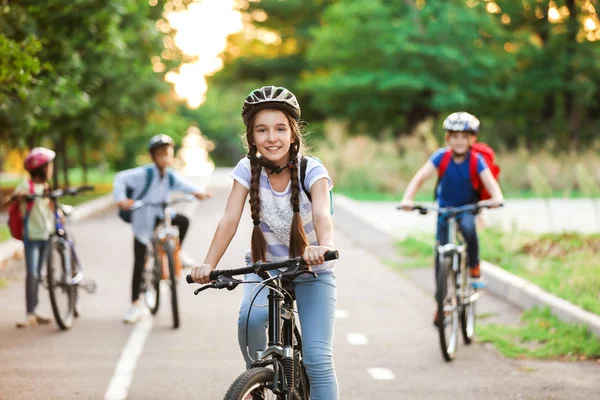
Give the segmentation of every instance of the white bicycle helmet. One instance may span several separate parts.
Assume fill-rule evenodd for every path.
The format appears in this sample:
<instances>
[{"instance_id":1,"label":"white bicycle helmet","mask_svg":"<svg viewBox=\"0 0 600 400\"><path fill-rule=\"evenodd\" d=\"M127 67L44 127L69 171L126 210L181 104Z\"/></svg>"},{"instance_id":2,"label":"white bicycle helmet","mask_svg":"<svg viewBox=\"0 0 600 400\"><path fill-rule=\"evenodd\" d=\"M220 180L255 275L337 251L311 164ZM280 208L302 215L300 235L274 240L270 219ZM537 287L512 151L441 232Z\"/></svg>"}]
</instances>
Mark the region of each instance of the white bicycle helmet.
<instances>
[{"instance_id":1,"label":"white bicycle helmet","mask_svg":"<svg viewBox=\"0 0 600 400\"><path fill-rule=\"evenodd\" d=\"M242 116L245 124L247 125L251 117L257 112L263 109L272 108L283 110L289 112L295 120L299 120L301 113L300 107L294 94L285 88L272 86L265 86L261 88L253 90L246 98L242 109Z\"/></svg>"},{"instance_id":2,"label":"white bicycle helmet","mask_svg":"<svg viewBox=\"0 0 600 400\"><path fill-rule=\"evenodd\" d=\"M161 146L168 145L174 146L175 145L173 140L170 136L163 134L160 134L153 136L150 140L148 144L148 151L151 152L156 148Z\"/></svg>"},{"instance_id":3,"label":"white bicycle helmet","mask_svg":"<svg viewBox=\"0 0 600 400\"><path fill-rule=\"evenodd\" d=\"M467 132L477 134L480 128L480 123L479 119L472 115L466 112L457 112L453 113L446 118L443 123L443 129L446 131L463 132Z\"/></svg>"}]
</instances>

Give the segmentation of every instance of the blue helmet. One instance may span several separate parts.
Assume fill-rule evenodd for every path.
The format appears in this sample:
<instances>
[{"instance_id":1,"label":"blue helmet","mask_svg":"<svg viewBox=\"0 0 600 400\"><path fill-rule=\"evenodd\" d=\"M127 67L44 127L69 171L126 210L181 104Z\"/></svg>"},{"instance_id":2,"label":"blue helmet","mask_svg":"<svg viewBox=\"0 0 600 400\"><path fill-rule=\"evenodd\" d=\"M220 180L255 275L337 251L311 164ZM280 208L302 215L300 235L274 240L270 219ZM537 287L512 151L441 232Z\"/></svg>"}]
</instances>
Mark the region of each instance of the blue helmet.
<instances>
[{"instance_id":1,"label":"blue helmet","mask_svg":"<svg viewBox=\"0 0 600 400\"><path fill-rule=\"evenodd\" d=\"M480 123L479 119L472 115L466 112L455 112L450 115L444 120L443 125L443 129L446 131L462 132L466 132L476 134L479 132L480 127Z\"/></svg>"},{"instance_id":2,"label":"blue helmet","mask_svg":"<svg viewBox=\"0 0 600 400\"><path fill-rule=\"evenodd\" d=\"M148 150L149 152L153 152L153 150L159 147L166 145L174 146L174 142L172 138L167 135L163 134L159 134L154 136L150 139L150 140L148 144Z\"/></svg>"}]
</instances>

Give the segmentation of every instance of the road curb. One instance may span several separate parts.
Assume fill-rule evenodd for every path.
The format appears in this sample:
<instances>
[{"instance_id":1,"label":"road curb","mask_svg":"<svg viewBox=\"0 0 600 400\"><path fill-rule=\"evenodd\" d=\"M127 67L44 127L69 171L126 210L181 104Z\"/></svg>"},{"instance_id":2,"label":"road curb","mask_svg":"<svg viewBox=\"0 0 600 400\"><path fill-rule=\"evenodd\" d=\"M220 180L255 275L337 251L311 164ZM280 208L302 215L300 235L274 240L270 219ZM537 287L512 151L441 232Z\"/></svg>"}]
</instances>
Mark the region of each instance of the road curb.
<instances>
[{"instance_id":1,"label":"road curb","mask_svg":"<svg viewBox=\"0 0 600 400\"><path fill-rule=\"evenodd\" d=\"M535 307L549 307L554 315L563 321L572 324L583 324L594 334L600 337L600 316L584 310L578 306L547 292L537 285L486 261L482 261L481 266L488 284L487 289L495 295L520 308L525 310ZM380 226L367 218L357 209L353 209L354 201L342 196L336 196L335 205L343 209L376 229L399 239L398 233Z\"/></svg>"},{"instance_id":2,"label":"road curb","mask_svg":"<svg viewBox=\"0 0 600 400\"><path fill-rule=\"evenodd\" d=\"M69 222L77 222L85 219L91 217L96 214L106 210L114 205L113 194L108 194L106 195L84 203L76 207L73 213L69 218ZM23 256L23 243L20 241L12 238L0 244L0 272L4 267L9 259L21 257Z\"/></svg>"},{"instance_id":3,"label":"road curb","mask_svg":"<svg viewBox=\"0 0 600 400\"><path fill-rule=\"evenodd\" d=\"M535 307L549 307L554 315L565 322L573 324L581 324L585 325L596 335L600 337L600 316L587 311L572 303L547 292L537 285L529 281L515 275L495 265L482 260L481 266L488 284L488 290L512 304L523 309L529 309Z\"/></svg>"}]
</instances>

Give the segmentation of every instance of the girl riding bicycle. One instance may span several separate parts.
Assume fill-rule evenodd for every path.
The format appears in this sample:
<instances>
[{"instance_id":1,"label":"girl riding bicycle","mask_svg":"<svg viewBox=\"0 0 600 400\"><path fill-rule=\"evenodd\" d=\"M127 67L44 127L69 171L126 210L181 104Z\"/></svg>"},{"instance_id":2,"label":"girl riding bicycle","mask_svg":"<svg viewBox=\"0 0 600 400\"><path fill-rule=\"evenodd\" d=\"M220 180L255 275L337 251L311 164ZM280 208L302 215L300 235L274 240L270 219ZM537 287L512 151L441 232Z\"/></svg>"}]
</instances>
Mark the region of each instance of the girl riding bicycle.
<instances>
[{"instance_id":1,"label":"girl riding bicycle","mask_svg":"<svg viewBox=\"0 0 600 400\"><path fill-rule=\"evenodd\" d=\"M310 382L311 399L338 400L338 386L334 368L332 348L336 302L335 263L324 261L325 252L333 249L333 227L330 212L330 190L333 185L325 166L309 157L305 177L305 187L310 191L311 199L302 191L299 165L303 148L299 105L294 95L283 87L265 86L250 93L243 104L242 115L246 128L247 157L240 161L230 175L234 181L224 213L215 233L203 265L192 267L191 276L197 283L210 283L209 275L216 267L236 232L248 194L254 226L250 248L246 255L246 262L280 261L301 255L319 277L299 277L294 282L298 310L304 345L304 362ZM268 312L266 308L253 307L246 321L255 285L249 284L245 286L238 323L238 340L248 368L257 349L265 349L267 345L266 327ZM261 291L254 304L267 304L267 291ZM262 281L257 275L246 275L245 280Z\"/></svg>"},{"instance_id":2,"label":"girl riding bicycle","mask_svg":"<svg viewBox=\"0 0 600 400\"><path fill-rule=\"evenodd\" d=\"M24 217L24 229L23 236L26 270L26 316L24 320L17 323L17 327L21 328L28 327L34 327L40 324L48 324L51 320L37 311L39 286L38 284L41 268L46 256L48 239L54 231L54 215L49 198L36 198L33 200L21 201L21 213ZM44 147L36 147L29 152L24 161L24 168L30 173L30 179L24 181L16 187L14 194L20 199L29 194L42 195L49 189L47 181L53 174L53 161L55 157L55 152Z\"/></svg>"}]
</instances>

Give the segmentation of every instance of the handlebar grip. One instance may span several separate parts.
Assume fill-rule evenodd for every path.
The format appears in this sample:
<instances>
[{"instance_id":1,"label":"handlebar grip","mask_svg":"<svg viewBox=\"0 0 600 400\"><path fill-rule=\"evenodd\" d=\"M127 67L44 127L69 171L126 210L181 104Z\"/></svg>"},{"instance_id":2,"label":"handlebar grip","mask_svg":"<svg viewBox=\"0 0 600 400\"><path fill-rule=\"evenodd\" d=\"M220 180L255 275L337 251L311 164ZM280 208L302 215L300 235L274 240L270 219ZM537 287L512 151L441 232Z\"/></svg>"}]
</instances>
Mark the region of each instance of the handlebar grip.
<instances>
[{"instance_id":1,"label":"handlebar grip","mask_svg":"<svg viewBox=\"0 0 600 400\"><path fill-rule=\"evenodd\" d=\"M334 251L327 251L324 255L325 262L326 261L330 261L334 260L339 259L339 252L336 250L332 250Z\"/></svg>"},{"instance_id":2,"label":"handlebar grip","mask_svg":"<svg viewBox=\"0 0 600 400\"><path fill-rule=\"evenodd\" d=\"M187 275L186 276L186 282L189 284L195 283L192 278L190 274L189 274Z\"/></svg>"}]
</instances>

